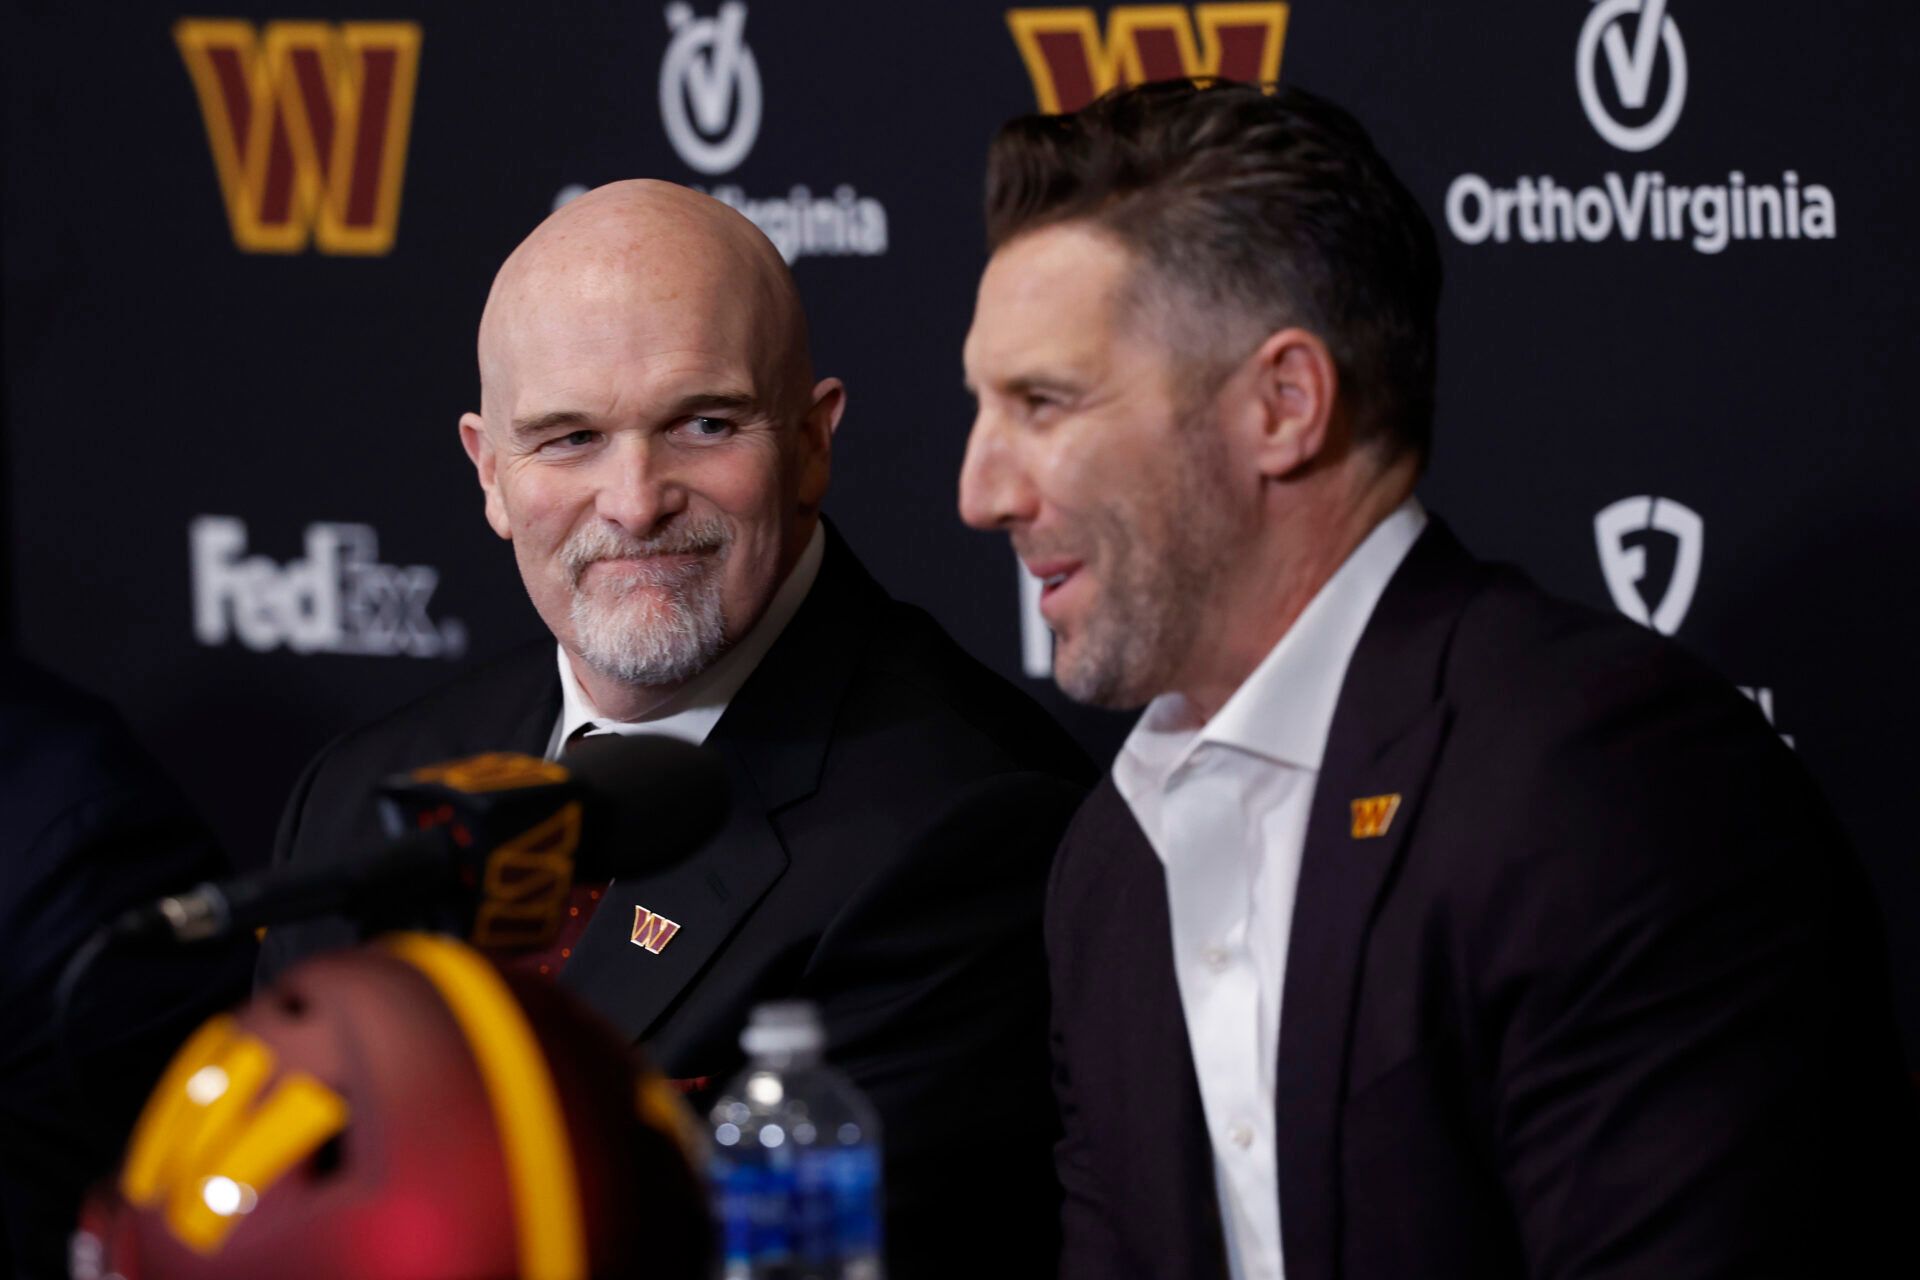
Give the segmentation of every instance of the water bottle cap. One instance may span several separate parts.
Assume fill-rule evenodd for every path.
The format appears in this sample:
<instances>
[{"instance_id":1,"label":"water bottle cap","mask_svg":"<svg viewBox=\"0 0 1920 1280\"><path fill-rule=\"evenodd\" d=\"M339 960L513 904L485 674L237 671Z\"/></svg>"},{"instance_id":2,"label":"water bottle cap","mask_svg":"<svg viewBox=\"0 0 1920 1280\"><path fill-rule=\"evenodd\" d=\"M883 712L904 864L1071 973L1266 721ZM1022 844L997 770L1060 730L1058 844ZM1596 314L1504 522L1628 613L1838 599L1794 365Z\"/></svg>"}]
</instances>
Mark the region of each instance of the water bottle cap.
<instances>
[{"instance_id":1,"label":"water bottle cap","mask_svg":"<svg viewBox=\"0 0 1920 1280\"><path fill-rule=\"evenodd\" d=\"M816 1007L808 1001L785 1001L762 1004L754 1007L740 1039L741 1046L750 1055L819 1052L824 1045L824 1034Z\"/></svg>"}]
</instances>

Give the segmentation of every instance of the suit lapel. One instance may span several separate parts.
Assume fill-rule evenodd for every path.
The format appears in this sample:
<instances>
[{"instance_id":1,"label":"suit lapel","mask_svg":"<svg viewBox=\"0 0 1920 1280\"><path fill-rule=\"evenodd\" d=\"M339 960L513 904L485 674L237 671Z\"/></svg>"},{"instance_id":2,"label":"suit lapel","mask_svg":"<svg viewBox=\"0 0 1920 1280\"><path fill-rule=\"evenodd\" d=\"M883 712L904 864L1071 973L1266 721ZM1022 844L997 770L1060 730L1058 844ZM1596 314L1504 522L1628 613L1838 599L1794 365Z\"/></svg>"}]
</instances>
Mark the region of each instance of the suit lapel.
<instances>
[{"instance_id":1,"label":"suit lapel","mask_svg":"<svg viewBox=\"0 0 1920 1280\"><path fill-rule=\"evenodd\" d=\"M1101 850L1102 910L1074 926L1088 932L1072 945L1099 960L1100 976L1087 980L1096 994L1088 1002L1096 1012L1109 1013L1091 1038L1101 1042L1102 1057L1124 1065L1104 1091L1127 1122L1126 1137L1139 1153L1153 1153L1127 1162L1123 1228L1154 1275L1225 1276L1224 1241L1218 1211L1213 1155L1173 960L1165 868L1108 773L1092 793L1078 822L1086 832L1073 838Z\"/></svg>"},{"instance_id":2,"label":"suit lapel","mask_svg":"<svg viewBox=\"0 0 1920 1280\"><path fill-rule=\"evenodd\" d=\"M634 1041L645 1038L691 986L790 865L772 816L816 791L832 736L833 719L857 664L864 617L886 599L829 524L826 551L818 577L796 615L734 698L706 742L726 760L732 785L732 803L726 826L701 852L654 874L618 880L611 886L560 979ZM635 937L635 925L661 916L680 926L656 952Z\"/></svg>"},{"instance_id":3,"label":"suit lapel","mask_svg":"<svg viewBox=\"0 0 1920 1280\"><path fill-rule=\"evenodd\" d=\"M1336 1274L1339 1221L1338 1134L1354 1005L1366 937L1377 905L1417 825L1424 789L1447 730L1448 710L1440 695L1440 673L1453 627L1472 587L1475 566L1438 520L1431 522L1386 589L1357 647L1342 686L1310 815L1294 908L1282 1009L1276 1092L1276 1120L1284 1257L1289 1280L1329 1280Z\"/></svg>"},{"instance_id":4,"label":"suit lapel","mask_svg":"<svg viewBox=\"0 0 1920 1280\"><path fill-rule=\"evenodd\" d=\"M735 799L725 826L701 854L652 874L617 879L609 888L561 975L561 984L572 989L632 1040L640 1040L709 962L788 867L788 856L763 807L750 801L754 783L734 752L724 753ZM677 927L666 938L661 920Z\"/></svg>"}]
</instances>

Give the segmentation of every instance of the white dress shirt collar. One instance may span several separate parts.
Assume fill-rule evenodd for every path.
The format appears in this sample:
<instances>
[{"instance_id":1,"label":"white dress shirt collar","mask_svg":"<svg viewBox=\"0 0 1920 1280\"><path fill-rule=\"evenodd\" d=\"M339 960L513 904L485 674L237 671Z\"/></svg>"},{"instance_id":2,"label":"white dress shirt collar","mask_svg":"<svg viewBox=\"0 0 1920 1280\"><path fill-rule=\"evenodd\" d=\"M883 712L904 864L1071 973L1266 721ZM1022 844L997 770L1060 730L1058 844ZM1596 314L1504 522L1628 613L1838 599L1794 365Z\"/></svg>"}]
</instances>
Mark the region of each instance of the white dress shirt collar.
<instances>
[{"instance_id":1,"label":"white dress shirt collar","mask_svg":"<svg viewBox=\"0 0 1920 1280\"><path fill-rule=\"evenodd\" d=\"M578 681L565 648L556 644L563 708L546 755L552 760L575 731L591 721L602 731L623 734L662 734L698 744L705 740L733 698L797 612L816 579L824 554L824 527L818 523L800 557L752 630L653 712L639 721L619 722L601 716Z\"/></svg>"}]
</instances>

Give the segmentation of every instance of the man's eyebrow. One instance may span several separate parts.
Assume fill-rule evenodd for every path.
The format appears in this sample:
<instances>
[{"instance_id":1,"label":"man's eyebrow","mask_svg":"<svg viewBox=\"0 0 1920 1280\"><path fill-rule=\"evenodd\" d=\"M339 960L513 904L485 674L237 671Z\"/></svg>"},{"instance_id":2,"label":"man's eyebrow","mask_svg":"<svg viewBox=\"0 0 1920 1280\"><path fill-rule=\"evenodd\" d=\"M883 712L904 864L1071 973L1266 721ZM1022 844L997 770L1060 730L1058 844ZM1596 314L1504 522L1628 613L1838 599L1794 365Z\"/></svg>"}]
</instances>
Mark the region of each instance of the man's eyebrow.
<instances>
[{"instance_id":1,"label":"man's eyebrow","mask_svg":"<svg viewBox=\"0 0 1920 1280\"><path fill-rule=\"evenodd\" d=\"M761 407L757 398L749 392L736 391L691 392L672 402L667 411L667 418L673 419L710 413L730 413L743 414L755 412Z\"/></svg>"},{"instance_id":2,"label":"man's eyebrow","mask_svg":"<svg viewBox=\"0 0 1920 1280\"><path fill-rule=\"evenodd\" d=\"M1034 393L1048 393L1058 395L1075 395L1082 389L1080 383L1070 378L1055 375L1035 374L1019 374L1006 379L1000 383L996 389L1009 396L1018 397Z\"/></svg>"}]
</instances>

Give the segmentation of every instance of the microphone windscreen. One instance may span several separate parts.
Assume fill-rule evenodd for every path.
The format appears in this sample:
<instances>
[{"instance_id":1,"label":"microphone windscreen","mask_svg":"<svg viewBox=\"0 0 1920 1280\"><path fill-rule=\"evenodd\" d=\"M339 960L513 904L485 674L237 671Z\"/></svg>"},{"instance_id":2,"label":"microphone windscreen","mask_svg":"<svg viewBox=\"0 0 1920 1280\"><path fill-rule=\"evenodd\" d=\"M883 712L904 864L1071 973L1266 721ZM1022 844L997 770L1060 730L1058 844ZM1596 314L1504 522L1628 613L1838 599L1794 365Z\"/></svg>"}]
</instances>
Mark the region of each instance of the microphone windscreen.
<instances>
[{"instance_id":1,"label":"microphone windscreen","mask_svg":"<svg viewBox=\"0 0 1920 1280\"><path fill-rule=\"evenodd\" d=\"M667 736L602 734L580 740L560 759L588 799L593 814L578 859L578 874L588 878L607 878L659 869L693 854L717 833L729 813L731 786L722 758L710 749Z\"/></svg>"}]
</instances>

